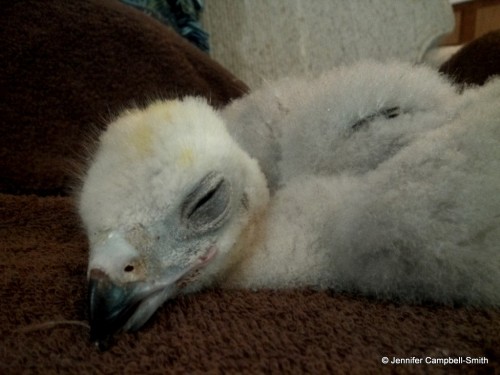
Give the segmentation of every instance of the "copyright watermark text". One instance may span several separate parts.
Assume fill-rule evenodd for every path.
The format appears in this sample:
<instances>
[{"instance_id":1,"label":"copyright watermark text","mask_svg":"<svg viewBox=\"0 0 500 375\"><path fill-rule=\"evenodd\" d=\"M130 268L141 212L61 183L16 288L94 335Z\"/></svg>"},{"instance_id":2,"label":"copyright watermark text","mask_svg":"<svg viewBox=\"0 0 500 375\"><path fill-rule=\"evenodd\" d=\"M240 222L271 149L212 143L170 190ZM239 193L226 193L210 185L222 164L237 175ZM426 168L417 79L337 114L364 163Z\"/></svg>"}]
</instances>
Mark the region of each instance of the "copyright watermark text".
<instances>
[{"instance_id":1,"label":"copyright watermark text","mask_svg":"<svg viewBox=\"0 0 500 375\"><path fill-rule=\"evenodd\" d=\"M387 357L385 356L381 358L382 364L399 365L411 364L422 365L463 365L461 364L470 365L481 365L489 363L488 358L484 357L472 357L468 356L464 357L443 357L441 358L428 356L426 357Z\"/></svg>"}]
</instances>

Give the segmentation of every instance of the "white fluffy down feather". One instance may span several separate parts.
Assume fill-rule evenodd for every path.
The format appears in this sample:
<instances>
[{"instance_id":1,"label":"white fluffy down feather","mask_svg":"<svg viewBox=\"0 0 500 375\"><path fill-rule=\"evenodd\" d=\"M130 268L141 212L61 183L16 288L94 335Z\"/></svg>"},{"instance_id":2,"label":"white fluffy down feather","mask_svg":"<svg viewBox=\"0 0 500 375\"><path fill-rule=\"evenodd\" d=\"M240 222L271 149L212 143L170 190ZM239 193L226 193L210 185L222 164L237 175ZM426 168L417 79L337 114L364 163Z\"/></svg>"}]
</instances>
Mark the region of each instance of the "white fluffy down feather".
<instances>
[{"instance_id":1,"label":"white fluffy down feather","mask_svg":"<svg viewBox=\"0 0 500 375\"><path fill-rule=\"evenodd\" d=\"M164 301L177 295L212 286L227 288L327 288L407 302L465 303L480 306L500 305L500 79L460 93L434 70L397 63L363 62L353 66L338 68L315 80L285 80L262 88L216 112L200 98L156 102L145 108L127 111L115 120L102 135L98 149L84 179L79 205L91 246L89 264L91 322L94 340L101 341L118 331L139 328Z\"/></svg>"}]
</instances>

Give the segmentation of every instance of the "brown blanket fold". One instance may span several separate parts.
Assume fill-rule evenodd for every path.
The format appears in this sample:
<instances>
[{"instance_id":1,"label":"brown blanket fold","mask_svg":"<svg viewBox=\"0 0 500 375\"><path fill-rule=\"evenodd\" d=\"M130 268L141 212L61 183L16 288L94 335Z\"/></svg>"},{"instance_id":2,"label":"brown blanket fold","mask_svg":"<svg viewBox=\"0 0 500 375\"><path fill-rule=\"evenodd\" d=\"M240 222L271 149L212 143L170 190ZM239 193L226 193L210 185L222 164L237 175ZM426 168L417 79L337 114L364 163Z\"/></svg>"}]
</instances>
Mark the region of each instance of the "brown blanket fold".
<instances>
[{"instance_id":1,"label":"brown blanket fold","mask_svg":"<svg viewBox=\"0 0 500 375\"><path fill-rule=\"evenodd\" d=\"M489 33L466 45L462 48L440 67L440 71L449 76L456 82L463 85L482 85L491 77L500 75L500 29Z\"/></svg>"},{"instance_id":2,"label":"brown blanket fold","mask_svg":"<svg viewBox=\"0 0 500 375\"><path fill-rule=\"evenodd\" d=\"M167 27L133 9L114 1L92 0L47 1L29 0L3 3L0 7L0 58L1 108L0 158L2 170L0 190L15 193L61 194L70 179L66 159L82 154L82 139L88 138L89 128L100 129L109 118L125 107L157 97L172 97L190 94L206 96L216 107L225 104L229 99L243 94L247 89L245 85Z\"/></svg>"},{"instance_id":3,"label":"brown blanket fold","mask_svg":"<svg viewBox=\"0 0 500 375\"><path fill-rule=\"evenodd\" d=\"M209 97L214 105L222 105L246 91L245 85L167 28L144 15L113 1L95 0L20 0L0 3L0 88L0 279L0 374L69 374L314 373L494 373L500 367L500 311L496 309L481 310L438 306L408 306L321 291L208 291L173 301L163 306L139 333L119 335L109 351L101 353L88 341L86 290L87 243L70 197L64 195L71 173L67 171L67 160L81 153L91 127L101 128L107 117L134 101L141 102L151 97L195 94ZM406 358L476 358L488 364L466 365L382 365L382 356Z\"/></svg>"}]
</instances>

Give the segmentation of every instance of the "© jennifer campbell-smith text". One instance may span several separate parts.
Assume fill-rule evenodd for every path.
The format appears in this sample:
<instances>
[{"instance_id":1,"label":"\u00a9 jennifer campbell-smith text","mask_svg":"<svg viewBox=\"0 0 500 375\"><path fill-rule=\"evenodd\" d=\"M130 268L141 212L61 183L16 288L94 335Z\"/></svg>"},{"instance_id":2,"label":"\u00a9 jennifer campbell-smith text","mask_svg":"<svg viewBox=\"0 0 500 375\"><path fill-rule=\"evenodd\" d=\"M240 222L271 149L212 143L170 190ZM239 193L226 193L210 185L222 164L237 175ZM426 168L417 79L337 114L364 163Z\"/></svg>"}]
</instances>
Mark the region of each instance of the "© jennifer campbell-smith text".
<instances>
[{"instance_id":1,"label":"\u00a9 jennifer campbell-smith text","mask_svg":"<svg viewBox=\"0 0 500 375\"><path fill-rule=\"evenodd\" d=\"M393 357L389 359L388 357L382 357L382 363L387 364L397 365L402 364L414 364L447 365L457 365L464 364L468 365L481 364L488 364L488 359L485 357L469 357L471 356L463 357L451 357L437 358L427 356L429 357L413 357L403 358Z\"/></svg>"}]
</instances>

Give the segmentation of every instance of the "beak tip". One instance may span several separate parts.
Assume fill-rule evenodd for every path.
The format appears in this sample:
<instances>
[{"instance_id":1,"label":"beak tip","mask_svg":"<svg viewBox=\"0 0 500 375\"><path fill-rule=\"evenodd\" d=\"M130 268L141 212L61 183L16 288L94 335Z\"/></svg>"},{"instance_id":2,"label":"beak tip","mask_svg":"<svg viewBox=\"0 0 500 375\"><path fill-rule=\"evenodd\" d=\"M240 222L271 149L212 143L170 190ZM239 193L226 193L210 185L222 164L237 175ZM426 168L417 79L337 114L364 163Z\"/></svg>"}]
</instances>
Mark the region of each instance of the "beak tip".
<instances>
[{"instance_id":1,"label":"beak tip","mask_svg":"<svg viewBox=\"0 0 500 375\"><path fill-rule=\"evenodd\" d=\"M113 336L110 335L103 337L96 338L91 335L90 340L96 347L98 350L102 352L106 351L112 346L113 342Z\"/></svg>"},{"instance_id":2,"label":"beak tip","mask_svg":"<svg viewBox=\"0 0 500 375\"><path fill-rule=\"evenodd\" d=\"M106 274L98 270L95 273L93 269L90 275L88 287L88 302L89 320L91 328L90 333L90 341L96 344L100 351L106 351L112 344L113 335L123 330L128 320L134 313L140 300L136 300L134 286L119 286L113 283Z\"/></svg>"}]
</instances>

